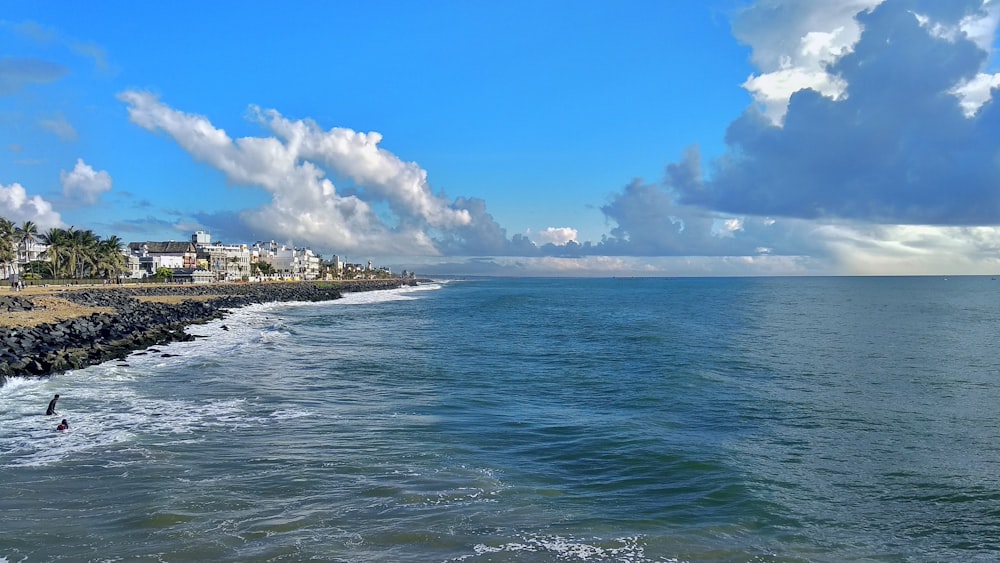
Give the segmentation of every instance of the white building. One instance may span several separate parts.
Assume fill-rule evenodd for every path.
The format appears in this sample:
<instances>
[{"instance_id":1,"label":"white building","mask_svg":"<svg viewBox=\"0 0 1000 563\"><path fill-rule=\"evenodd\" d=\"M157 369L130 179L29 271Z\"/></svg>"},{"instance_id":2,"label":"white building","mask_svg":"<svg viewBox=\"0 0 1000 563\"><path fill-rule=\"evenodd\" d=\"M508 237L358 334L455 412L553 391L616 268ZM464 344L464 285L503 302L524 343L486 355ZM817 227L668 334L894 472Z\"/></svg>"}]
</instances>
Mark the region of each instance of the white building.
<instances>
[{"instance_id":1,"label":"white building","mask_svg":"<svg viewBox=\"0 0 1000 563\"><path fill-rule=\"evenodd\" d=\"M251 253L249 247L245 244L236 244L230 245L219 243L211 243L211 236L203 231L196 231L192 237L192 242L197 250L197 258L199 265L215 274L215 279L221 281L236 281L248 279L251 273Z\"/></svg>"},{"instance_id":2,"label":"white building","mask_svg":"<svg viewBox=\"0 0 1000 563\"><path fill-rule=\"evenodd\" d=\"M253 247L258 261L270 264L278 278L287 279L314 280L319 278L321 266L321 259L308 248L295 248L278 244L274 241L266 242L257 241Z\"/></svg>"},{"instance_id":3,"label":"white building","mask_svg":"<svg viewBox=\"0 0 1000 563\"><path fill-rule=\"evenodd\" d=\"M154 276L158 268L179 269L192 269L196 267L197 252L194 245L188 242L167 241L163 242L145 241L147 242L130 242L125 249L128 254L127 264L131 278L140 278Z\"/></svg>"}]
</instances>

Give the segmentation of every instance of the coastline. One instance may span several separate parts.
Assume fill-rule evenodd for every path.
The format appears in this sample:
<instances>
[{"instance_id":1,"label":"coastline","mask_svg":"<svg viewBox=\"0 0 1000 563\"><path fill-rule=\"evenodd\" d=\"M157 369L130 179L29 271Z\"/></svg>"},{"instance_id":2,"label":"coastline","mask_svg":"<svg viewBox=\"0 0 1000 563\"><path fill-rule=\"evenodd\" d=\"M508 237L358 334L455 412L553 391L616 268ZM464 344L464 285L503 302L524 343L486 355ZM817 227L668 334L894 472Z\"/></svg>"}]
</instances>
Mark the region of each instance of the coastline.
<instances>
[{"instance_id":1,"label":"coastline","mask_svg":"<svg viewBox=\"0 0 1000 563\"><path fill-rule=\"evenodd\" d=\"M0 297L0 308L10 313L31 315L46 306L45 298L68 302L69 315L34 325L13 323L0 328L0 388L9 377L46 377L67 371L126 357L132 352L176 341L188 341L196 338L184 332L186 327L224 317L232 309L259 303L305 301L314 302L340 299L343 293L392 289L418 283L413 280L390 279L335 282L294 282L249 284L167 285L133 287L97 286L78 288L61 288L25 295L11 293Z\"/></svg>"}]
</instances>

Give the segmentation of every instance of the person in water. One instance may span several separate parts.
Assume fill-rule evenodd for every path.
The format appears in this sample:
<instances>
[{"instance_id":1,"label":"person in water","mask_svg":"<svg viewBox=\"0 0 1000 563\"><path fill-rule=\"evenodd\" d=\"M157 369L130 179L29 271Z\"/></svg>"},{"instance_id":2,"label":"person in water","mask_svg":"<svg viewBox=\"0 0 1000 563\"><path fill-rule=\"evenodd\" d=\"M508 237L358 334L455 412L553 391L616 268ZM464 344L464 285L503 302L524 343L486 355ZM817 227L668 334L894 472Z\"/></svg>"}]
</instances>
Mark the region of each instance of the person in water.
<instances>
[{"instance_id":1,"label":"person in water","mask_svg":"<svg viewBox=\"0 0 1000 563\"><path fill-rule=\"evenodd\" d=\"M59 431L65 431L69 429L69 425L67 420L63 419L56 429Z\"/></svg>"},{"instance_id":2,"label":"person in water","mask_svg":"<svg viewBox=\"0 0 1000 563\"><path fill-rule=\"evenodd\" d=\"M59 394L55 394L54 398L49 402L48 407L46 411L46 415L53 415L57 414L55 408L56 408L56 404L60 396Z\"/></svg>"}]
</instances>

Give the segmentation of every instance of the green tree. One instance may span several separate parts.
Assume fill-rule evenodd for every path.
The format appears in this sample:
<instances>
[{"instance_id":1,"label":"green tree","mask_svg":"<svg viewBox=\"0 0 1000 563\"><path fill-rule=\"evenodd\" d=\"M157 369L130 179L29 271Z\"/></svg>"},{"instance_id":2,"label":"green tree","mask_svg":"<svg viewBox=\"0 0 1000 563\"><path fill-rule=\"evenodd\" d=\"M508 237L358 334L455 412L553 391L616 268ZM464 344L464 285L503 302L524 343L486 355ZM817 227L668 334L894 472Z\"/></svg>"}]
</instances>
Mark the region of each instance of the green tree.
<instances>
[{"instance_id":1,"label":"green tree","mask_svg":"<svg viewBox=\"0 0 1000 563\"><path fill-rule=\"evenodd\" d=\"M36 276L38 276L32 279L52 278L54 277L52 273L52 266L51 262L43 260L33 260L26 265L25 270L31 274Z\"/></svg>"},{"instance_id":2,"label":"green tree","mask_svg":"<svg viewBox=\"0 0 1000 563\"><path fill-rule=\"evenodd\" d=\"M28 254L30 246L37 240L38 232L37 225L31 221L26 221L16 228L15 235L19 251L18 260L27 263L29 259ZM23 252L23 259L20 253Z\"/></svg>"},{"instance_id":3,"label":"green tree","mask_svg":"<svg viewBox=\"0 0 1000 563\"><path fill-rule=\"evenodd\" d=\"M97 261L97 251L100 238L91 230L74 230L70 227L70 262L69 266L74 278L82 278L91 274L96 267Z\"/></svg>"},{"instance_id":4,"label":"green tree","mask_svg":"<svg viewBox=\"0 0 1000 563\"><path fill-rule=\"evenodd\" d=\"M60 228L51 228L40 236L40 241L48 247L43 255L49 260L51 265L52 277L57 278L63 276L63 271L61 267L64 261L68 260L70 245L70 238L67 230Z\"/></svg>"},{"instance_id":5,"label":"green tree","mask_svg":"<svg viewBox=\"0 0 1000 563\"><path fill-rule=\"evenodd\" d=\"M98 241L96 255L96 267L99 274L105 277L115 278L126 270L127 263L125 257L122 251L124 242L117 236L113 235L106 239Z\"/></svg>"},{"instance_id":6,"label":"green tree","mask_svg":"<svg viewBox=\"0 0 1000 563\"><path fill-rule=\"evenodd\" d=\"M11 264L16 260L15 245L14 241L16 229L13 222L5 218L0 217L0 264L3 268L2 273L2 278L7 278L11 273Z\"/></svg>"},{"instance_id":7,"label":"green tree","mask_svg":"<svg viewBox=\"0 0 1000 563\"><path fill-rule=\"evenodd\" d=\"M161 267L157 268L154 277L158 279L159 281L163 281L173 276L173 271L169 268L161 266Z\"/></svg>"},{"instance_id":8,"label":"green tree","mask_svg":"<svg viewBox=\"0 0 1000 563\"><path fill-rule=\"evenodd\" d=\"M274 273L274 268L270 263L261 261L257 261L251 265L251 269L254 275L262 275L266 276L270 275Z\"/></svg>"}]
</instances>

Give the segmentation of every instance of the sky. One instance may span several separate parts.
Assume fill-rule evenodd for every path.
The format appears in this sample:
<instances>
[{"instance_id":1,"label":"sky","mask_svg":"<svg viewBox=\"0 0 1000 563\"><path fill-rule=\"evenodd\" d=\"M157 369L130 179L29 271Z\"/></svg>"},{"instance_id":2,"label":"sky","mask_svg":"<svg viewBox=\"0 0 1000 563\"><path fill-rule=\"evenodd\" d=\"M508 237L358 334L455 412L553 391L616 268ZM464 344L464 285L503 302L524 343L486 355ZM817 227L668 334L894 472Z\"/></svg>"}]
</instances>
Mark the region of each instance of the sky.
<instances>
[{"instance_id":1,"label":"sky","mask_svg":"<svg viewBox=\"0 0 1000 563\"><path fill-rule=\"evenodd\" d=\"M1000 66L995 56L1000 0L738 0L344 1L94 2L0 0L0 215L19 223L33 220L41 229L74 227L129 241L189 240L198 229L227 244L274 240L359 264L368 262L427 275L579 276L983 275L1000 274L1000 111L991 89L1000 85Z\"/></svg>"}]
</instances>

